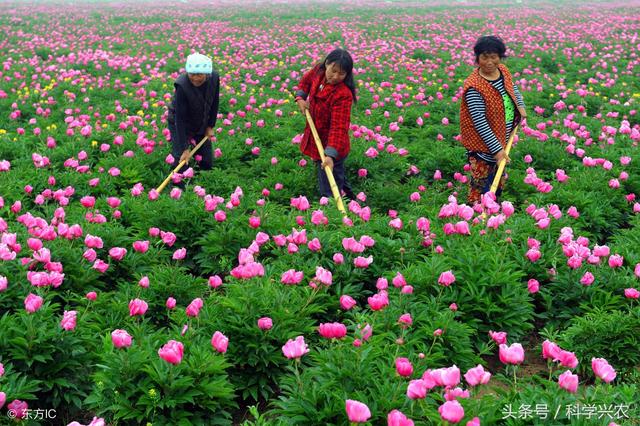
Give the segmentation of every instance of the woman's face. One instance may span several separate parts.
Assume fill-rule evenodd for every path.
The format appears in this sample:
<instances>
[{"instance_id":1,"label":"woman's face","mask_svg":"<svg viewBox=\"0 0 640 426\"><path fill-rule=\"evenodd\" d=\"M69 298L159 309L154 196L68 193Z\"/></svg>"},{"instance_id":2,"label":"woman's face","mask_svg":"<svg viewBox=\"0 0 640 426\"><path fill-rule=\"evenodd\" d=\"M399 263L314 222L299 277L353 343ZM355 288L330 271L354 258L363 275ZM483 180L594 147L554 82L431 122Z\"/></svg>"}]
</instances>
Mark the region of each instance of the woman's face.
<instances>
[{"instance_id":1,"label":"woman's face","mask_svg":"<svg viewBox=\"0 0 640 426\"><path fill-rule=\"evenodd\" d=\"M500 64L501 59L498 53L481 53L478 58L478 63L481 71L486 75L491 75L497 70L498 64Z\"/></svg>"},{"instance_id":2,"label":"woman's face","mask_svg":"<svg viewBox=\"0 0 640 426\"><path fill-rule=\"evenodd\" d=\"M346 77L347 73L340 68L340 66L335 63L326 63L325 66L325 78L328 84L338 84L344 81Z\"/></svg>"},{"instance_id":3,"label":"woman's face","mask_svg":"<svg viewBox=\"0 0 640 426\"><path fill-rule=\"evenodd\" d=\"M191 83L196 87L198 87L202 85L206 80L207 76L206 74L198 73L190 73L189 72L188 77Z\"/></svg>"}]
</instances>

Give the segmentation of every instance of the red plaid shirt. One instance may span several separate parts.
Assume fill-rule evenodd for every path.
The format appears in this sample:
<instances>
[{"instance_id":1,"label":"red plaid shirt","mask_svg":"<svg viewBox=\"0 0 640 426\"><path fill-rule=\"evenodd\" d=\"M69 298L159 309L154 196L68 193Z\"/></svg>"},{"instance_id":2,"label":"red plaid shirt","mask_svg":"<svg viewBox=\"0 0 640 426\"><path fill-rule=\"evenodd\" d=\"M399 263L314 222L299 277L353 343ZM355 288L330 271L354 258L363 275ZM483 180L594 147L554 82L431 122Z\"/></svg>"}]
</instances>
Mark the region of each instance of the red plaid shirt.
<instances>
[{"instance_id":1,"label":"red plaid shirt","mask_svg":"<svg viewBox=\"0 0 640 426\"><path fill-rule=\"evenodd\" d=\"M324 80L324 73L318 65L305 74L297 87L308 94L307 99L310 103L310 113L313 119L323 146L327 148L332 148L336 150L340 159L348 155L350 148L349 130L351 109L353 101L352 93L343 82L335 85L325 84L320 88ZM307 122L300 148L302 153L316 160L320 160L316 145Z\"/></svg>"}]
</instances>

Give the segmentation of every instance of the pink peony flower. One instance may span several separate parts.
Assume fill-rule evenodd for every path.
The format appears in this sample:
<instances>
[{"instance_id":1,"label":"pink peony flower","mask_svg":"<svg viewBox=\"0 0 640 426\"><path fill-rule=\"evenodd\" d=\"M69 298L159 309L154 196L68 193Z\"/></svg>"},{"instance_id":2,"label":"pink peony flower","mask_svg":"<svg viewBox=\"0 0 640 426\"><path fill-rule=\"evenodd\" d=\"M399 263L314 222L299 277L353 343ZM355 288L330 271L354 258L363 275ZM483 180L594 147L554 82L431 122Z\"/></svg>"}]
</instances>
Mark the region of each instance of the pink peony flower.
<instances>
[{"instance_id":1,"label":"pink peony flower","mask_svg":"<svg viewBox=\"0 0 640 426\"><path fill-rule=\"evenodd\" d=\"M146 240L143 241L139 240L133 243L133 247L134 251L141 253L144 253L148 250L150 242Z\"/></svg>"},{"instance_id":2,"label":"pink peony flower","mask_svg":"<svg viewBox=\"0 0 640 426\"><path fill-rule=\"evenodd\" d=\"M412 375L413 371L413 367L410 361L406 358L396 358L395 362L396 370L397 374L403 377L408 377Z\"/></svg>"},{"instance_id":3,"label":"pink peony flower","mask_svg":"<svg viewBox=\"0 0 640 426\"><path fill-rule=\"evenodd\" d=\"M184 351L184 345L180 342L174 340L170 340L167 344L163 345L158 351L159 356L164 360L170 363L175 365L179 364L182 360Z\"/></svg>"},{"instance_id":4,"label":"pink peony flower","mask_svg":"<svg viewBox=\"0 0 640 426\"><path fill-rule=\"evenodd\" d=\"M213 347L217 352L222 353L226 353L228 347L228 343L229 341L227 337L219 331L216 331L213 335L211 341L211 343Z\"/></svg>"},{"instance_id":5,"label":"pink peony flower","mask_svg":"<svg viewBox=\"0 0 640 426\"><path fill-rule=\"evenodd\" d=\"M75 329L76 325L76 321L77 313L76 311L64 311L63 316L63 317L60 324L63 329L69 331Z\"/></svg>"},{"instance_id":6,"label":"pink peony flower","mask_svg":"<svg viewBox=\"0 0 640 426\"><path fill-rule=\"evenodd\" d=\"M132 342L132 337L124 330L120 329L116 329L111 333L112 341L113 345L117 348L122 348L131 346Z\"/></svg>"},{"instance_id":7,"label":"pink peony flower","mask_svg":"<svg viewBox=\"0 0 640 426\"><path fill-rule=\"evenodd\" d=\"M601 379L605 382L608 383L614 380L616 376L616 373L612 366L603 358L592 358L592 369L597 377Z\"/></svg>"},{"instance_id":8,"label":"pink peony flower","mask_svg":"<svg viewBox=\"0 0 640 426\"><path fill-rule=\"evenodd\" d=\"M281 278L281 282L282 284L293 285L299 284L302 280L304 276L304 275L303 271L297 271L293 269L290 269L282 274Z\"/></svg>"},{"instance_id":9,"label":"pink peony flower","mask_svg":"<svg viewBox=\"0 0 640 426\"><path fill-rule=\"evenodd\" d=\"M464 409L457 400L452 401L447 401L438 408L438 411L443 419L451 423L458 423L464 416Z\"/></svg>"},{"instance_id":10,"label":"pink peony flower","mask_svg":"<svg viewBox=\"0 0 640 426\"><path fill-rule=\"evenodd\" d=\"M351 400L347 399L345 404L346 412L350 422L357 423L366 423L371 416L371 413L367 405L361 402L355 400Z\"/></svg>"},{"instance_id":11,"label":"pink peony flower","mask_svg":"<svg viewBox=\"0 0 640 426\"><path fill-rule=\"evenodd\" d=\"M357 303L351 296L346 295L342 295L340 298L340 304L341 308L345 310L349 310L354 307Z\"/></svg>"},{"instance_id":12,"label":"pink peony flower","mask_svg":"<svg viewBox=\"0 0 640 426\"><path fill-rule=\"evenodd\" d=\"M271 318L267 317L263 317L259 319L258 319L257 323L258 327L262 330L269 330L273 327L273 322Z\"/></svg>"},{"instance_id":13,"label":"pink peony flower","mask_svg":"<svg viewBox=\"0 0 640 426\"><path fill-rule=\"evenodd\" d=\"M294 359L299 358L309 352L309 348L304 341L304 336L299 336L294 339L289 339L285 345L283 345L282 350L283 354L289 359Z\"/></svg>"},{"instance_id":14,"label":"pink peony flower","mask_svg":"<svg viewBox=\"0 0 640 426\"><path fill-rule=\"evenodd\" d=\"M167 298L165 305L167 308L167 309L171 310L175 308L177 303L175 298L171 297Z\"/></svg>"},{"instance_id":15,"label":"pink peony flower","mask_svg":"<svg viewBox=\"0 0 640 426\"><path fill-rule=\"evenodd\" d=\"M25 418L29 416L29 410L28 405L26 402L19 400L15 400L10 403L7 406L8 411L12 414L14 419L21 419Z\"/></svg>"},{"instance_id":16,"label":"pink peony flower","mask_svg":"<svg viewBox=\"0 0 640 426\"><path fill-rule=\"evenodd\" d=\"M210 276L208 280L208 282L209 286L213 288L217 288L221 286L222 284L222 279L217 275L213 276Z\"/></svg>"},{"instance_id":17,"label":"pink peony flower","mask_svg":"<svg viewBox=\"0 0 640 426\"><path fill-rule=\"evenodd\" d=\"M204 304L202 299L200 298L196 298L188 305L185 311L187 316L192 317L198 317L200 311Z\"/></svg>"},{"instance_id":18,"label":"pink peony flower","mask_svg":"<svg viewBox=\"0 0 640 426\"><path fill-rule=\"evenodd\" d=\"M491 372L485 371L482 365L478 364L477 366L468 370L464 375L465 379L470 386L475 386L480 384L484 384L488 383L491 377Z\"/></svg>"},{"instance_id":19,"label":"pink peony flower","mask_svg":"<svg viewBox=\"0 0 640 426\"><path fill-rule=\"evenodd\" d=\"M405 313L400 316L398 320L398 323L406 327L412 325L413 321L411 316L409 313Z\"/></svg>"},{"instance_id":20,"label":"pink peony flower","mask_svg":"<svg viewBox=\"0 0 640 426\"><path fill-rule=\"evenodd\" d=\"M109 251L109 256L113 259L117 261L119 261L123 259L127 252L128 251L124 248L118 247L112 247Z\"/></svg>"},{"instance_id":21,"label":"pink peony flower","mask_svg":"<svg viewBox=\"0 0 640 426\"><path fill-rule=\"evenodd\" d=\"M591 285L594 281L595 279L592 273L590 272L585 272L581 279L580 278L580 283L586 286L587 286Z\"/></svg>"},{"instance_id":22,"label":"pink peony flower","mask_svg":"<svg viewBox=\"0 0 640 426\"><path fill-rule=\"evenodd\" d=\"M634 288L626 288L624 291L625 298L636 299L640 298L640 291Z\"/></svg>"},{"instance_id":23,"label":"pink peony flower","mask_svg":"<svg viewBox=\"0 0 640 426\"><path fill-rule=\"evenodd\" d=\"M441 285L448 287L449 286L456 281L456 279L453 273L449 270L442 273L440 275L438 279L438 283Z\"/></svg>"},{"instance_id":24,"label":"pink peony flower","mask_svg":"<svg viewBox=\"0 0 640 426\"><path fill-rule=\"evenodd\" d=\"M340 323L321 323L318 329L319 334L324 338L331 339L340 339L346 336L347 330L345 325Z\"/></svg>"},{"instance_id":25,"label":"pink peony flower","mask_svg":"<svg viewBox=\"0 0 640 426\"><path fill-rule=\"evenodd\" d=\"M507 333L505 332L499 332L489 331L488 333L489 335L495 343L499 345L501 344L505 344L507 340Z\"/></svg>"},{"instance_id":26,"label":"pink peony flower","mask_svg":"<svg viewBox=\"0 0 640 426\"><path fill-rule=\"evenodd\" d=\"M413 400L417 399L421 399L425 398L427 393L428 389L425 383L422 379L417 380L411 380L408 385L406 393L407 397Z\"/></svg>"},{"instance_id":27,"label":"pink peony flower","mask_svg":"<svg viewBox=\"0 0 640 426\"><path fill-rule=\"evenodd\" d=\"M576 393L577 391L579 379L577 375L570 373L572 372L568 370L561 374L558 378L558 383L560 387L566 390L571 393Z\"/></svg>"},{"instance_id":28,"label":"pink peony flower","mask_svg":"<svg viewBox=\"0 0 640 426\"><path fill-rule=\"evenodd\" d=\"M525 357L524 350L521 344L515 343L508 347L506 344L501 344L499 347L499 355L500 361L506 364L512 364L516 365L523 362Z\"/></svg>"},{"instance_id":29,"label":"pink peony flower","mask_svg":"<svg viewBox=\"0 0 640 426\"><path fill-rule=\"evenodd\" d=\"M137 298L130 301L129 306L130 316L134 316L143 315L145 314L148 308L148 304L143 300Z\"/></svg>"},{"instance_id":30,"label":"pink peony flower","mask_svg":"<svg viewBox=\"0 0 640 426\"><path fill-rule=\"evenodd\" d=\"M414 422L406 417L403 413L398 410L393 410L388 414L387 419L387 426L414 426Z\"/></svg>"},{"instance_id":31,"label":"pink peony flower","mask_svg":"<svg viewBox=\"0 0 640 426\"><path fill-rule=\"evenodd\" d=\"M325 269L319 266L316 268L316 272L315 279L319 282L326 285L331 285L332 283L332 275L331 271Z\"/></svg>"},{"instance_id":32,"label":"pink peony flower","mask_svg":"<svg viewBox=\"0 0 640 426\"><path fill-rule=\"evenodd\" d=\"M359 256L354 259L354 267L364 269L369 267L373 261L373 256L371 256L365 257Z\"/></svg>"},{"instance_id":33,"label":"pink peony flower","mask_svg":"<svg viewBox=\"0 0 640 426\"><path fill-rule=\"evenodd\" d=\"M32 293L28 293L30 294L25 298L24 303L25 308L28 313L33 313L39 310L41 307L43 303L43 298L39 296Z\"/></svg>"}]
</instances>

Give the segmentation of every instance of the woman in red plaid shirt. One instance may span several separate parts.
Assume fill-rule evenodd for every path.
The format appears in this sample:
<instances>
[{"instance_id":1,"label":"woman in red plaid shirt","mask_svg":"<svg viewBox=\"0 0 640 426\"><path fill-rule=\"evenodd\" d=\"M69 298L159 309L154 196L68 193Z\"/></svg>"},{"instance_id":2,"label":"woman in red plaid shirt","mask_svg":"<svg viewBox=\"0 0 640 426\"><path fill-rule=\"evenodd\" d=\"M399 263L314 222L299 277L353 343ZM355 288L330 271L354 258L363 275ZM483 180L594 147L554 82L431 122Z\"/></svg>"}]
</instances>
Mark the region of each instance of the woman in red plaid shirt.
<instances>
[{"instance_id":1,"label":"woman in red plaid shirt","mask_svg":"<svg viewBox=\"0 0 640 426\"><path fill-rule=\"evenodd\" d=\"M321 196L332 197L331 189L323 167L328 166L333 169L334 178L339 189L350 199L355 198L345 176L344 162L350 151L349 131L351 108L356 99L356 93L353 75L353 61L349 53L343 49L335 49L319 64L305 74L299 84L295 93L297 103L303 115L308 108L313 119L324 149L325 161L321 164L319 154L308 124L306 125L300 147L302 153L310 157L315 161L318 171L318 179Z\"/></svg>"}]
</instances>

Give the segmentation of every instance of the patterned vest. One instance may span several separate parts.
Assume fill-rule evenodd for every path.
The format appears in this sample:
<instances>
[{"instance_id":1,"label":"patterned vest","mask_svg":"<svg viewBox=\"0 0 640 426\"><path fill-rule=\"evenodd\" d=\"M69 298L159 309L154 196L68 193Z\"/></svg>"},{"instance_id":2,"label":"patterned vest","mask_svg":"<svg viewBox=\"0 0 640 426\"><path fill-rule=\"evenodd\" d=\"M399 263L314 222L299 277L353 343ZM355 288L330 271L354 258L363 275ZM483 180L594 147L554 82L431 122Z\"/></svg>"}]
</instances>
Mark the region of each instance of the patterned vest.
<instances>
[{"instance_id":1,"label":"patterned vest","mask_svg":"<svg viewBox=\"0 0 640 426\"><path fill-rule=\"evenodd\" d=\"M506 134L505 103L498 90L479 74L479 70L477 67L465 81L463 88L463 94L460 111L460 120L461 142L468 151L489 153L488 149L473 125L472 119L464 95L470 88L474 88L481 95L485 102L486 108L486 117L490 127L504 148L507 141ZM512 77L506 66L499 64L498 67L502 74L504 81L504 86L514 106L517 105L515 93L513 87ZM514 120L519 121L519 113L515 108Z\"/></svg>"}]
</instances>

